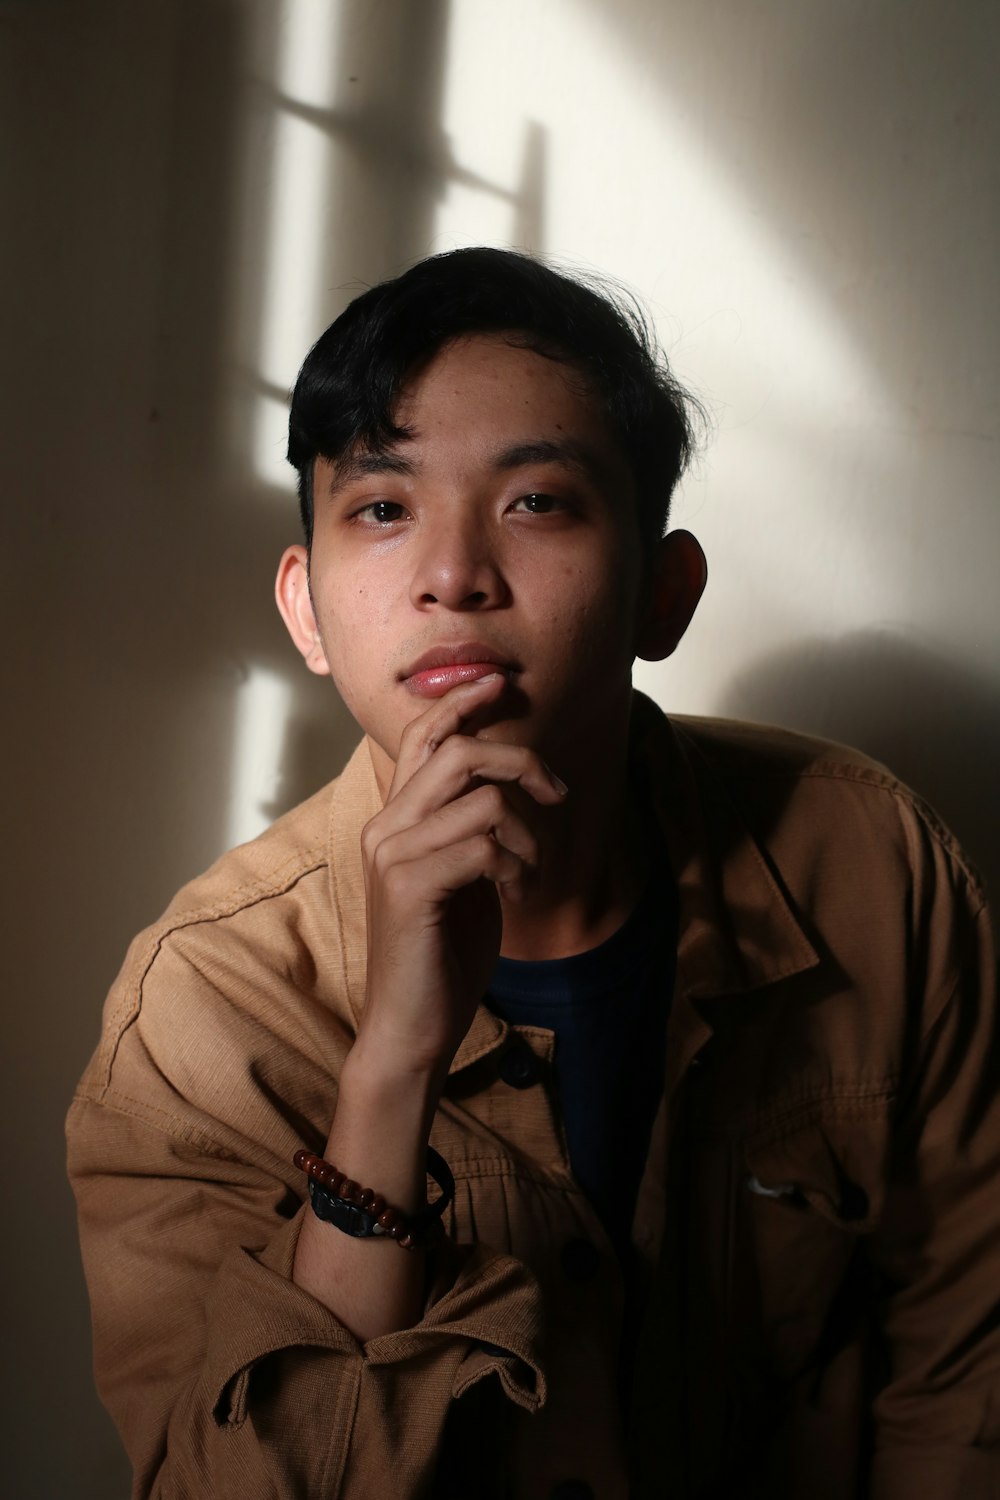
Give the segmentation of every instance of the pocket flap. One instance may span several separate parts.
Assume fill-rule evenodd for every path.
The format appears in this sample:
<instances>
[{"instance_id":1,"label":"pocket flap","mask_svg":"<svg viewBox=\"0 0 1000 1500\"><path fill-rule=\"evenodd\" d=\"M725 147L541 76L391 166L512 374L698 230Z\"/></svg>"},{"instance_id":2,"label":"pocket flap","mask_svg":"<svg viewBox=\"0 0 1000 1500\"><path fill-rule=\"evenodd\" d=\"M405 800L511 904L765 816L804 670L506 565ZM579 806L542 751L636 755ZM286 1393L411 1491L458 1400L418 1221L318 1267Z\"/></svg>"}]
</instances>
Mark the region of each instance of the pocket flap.
<instances>
[{"instance_id":1,"label":"pocket flap","mask_svg":"<svg viewBox=\"0 0 1000 1500\"><path fill-rule=\"evenodd\" d=\"M745 1148L748 1189L760 1196L778 1198L790 1202L806 1200L816 1211L848 1232L868 1233L878 1224L882 1211L889 1140L889 1113L887 1100L879 1100L874 1107L842 1109L835 1102L805 1113L797 1112L749 1136Z\"/></svg>"}]
</instances>

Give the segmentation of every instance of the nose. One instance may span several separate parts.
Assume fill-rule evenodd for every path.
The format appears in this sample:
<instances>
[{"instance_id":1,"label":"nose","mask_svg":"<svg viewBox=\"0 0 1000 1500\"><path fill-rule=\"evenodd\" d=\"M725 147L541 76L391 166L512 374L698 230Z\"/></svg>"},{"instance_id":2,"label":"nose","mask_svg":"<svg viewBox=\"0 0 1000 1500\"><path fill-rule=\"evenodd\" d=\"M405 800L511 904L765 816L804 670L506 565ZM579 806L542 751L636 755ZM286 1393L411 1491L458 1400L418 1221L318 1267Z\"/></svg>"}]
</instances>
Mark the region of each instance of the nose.
<instances>
[{"instance_id":1,"label":"nose","mask_svg":"<svg viewBox=\"0 0 1000 1500\"><path fill-rule=\"evenodd\" d=\"M490 531L475 514L457 518L453 514L426 528L419 540L411 586L411 601L416 608L427 609L437 606L456 611L476 611L501 607L509 600L509 591Z\"/></svg>"}]
</instances>

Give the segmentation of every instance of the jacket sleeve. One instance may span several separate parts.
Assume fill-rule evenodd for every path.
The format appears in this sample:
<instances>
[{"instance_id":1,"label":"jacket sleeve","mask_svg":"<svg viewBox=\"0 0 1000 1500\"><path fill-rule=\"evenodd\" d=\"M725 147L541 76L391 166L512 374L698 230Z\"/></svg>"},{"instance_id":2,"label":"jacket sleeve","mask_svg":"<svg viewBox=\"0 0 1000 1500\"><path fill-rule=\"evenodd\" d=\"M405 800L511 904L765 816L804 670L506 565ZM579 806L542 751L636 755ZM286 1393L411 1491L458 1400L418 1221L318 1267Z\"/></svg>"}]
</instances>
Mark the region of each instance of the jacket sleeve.
<instances>
[{"instance_id":1,"label":"jacket sleeve","mask_svg":"<svg viewBox=\"0 0 1000 1500\"><path fill-rule=\"evenodd\" d=\"M91 1296L97 1384L124 1440L135 1470L133 1495L161 1500L277 1500L311 1494L351 1499L385 1491L412 1496L426 1492L451 1403L493 1371L509 1400L530 1412L543 1400L542 1375L535 1356L538 1287L520 1262L484 1249L446 1244L429 1254L425 1315L419 1325L360 1345L329 1311L290 1280L302 1208L286 1185L231 1157L211 1155L129 1113L128 1103L109 1096L99 1103L84 1097L74 1102L68 1122L70 1173L77 1196L85 1271Z\"/></svg>"},{"instance_id":2,"label":"jacket sleeve","mask_svg":"<svg viewBox=\"0 0 1000 1500\"><path fill-rule=\"evenodd\" d=\"M496 1411L498 1421L540 1405L545 1396L536 1346L540 1324L539 1284L519 1260L449 1240L428 1253L423 1315L418 1325L361 1344L331 1313L290 1278L305 1199L305 1182L290 1160L297 1146L322 1139L335 1105L337 1076L354 1036L335 992L314 996L309 966L300 971L303 943L283 936L295 923L273 919L263 944L264 917L241 901L222 917L184 923L173 916L136 938L106 1003L102 1037L68 1116L69 1174L77 1199L82 1251L91 1302L96 1383L134 1465L134 1500L282 1500L308 1495L350 1499L385 1492L417 1496L427 1491L445 1434L473 1408ZM483 1380L471 1405L457 1399Z\"/></svg>"},{"instance_id":3,"label":"jacket sleeve","mask_svg":"<svg viewBox=\"0 0 1000 1500\"><path fill-rule=\"evenodd\" d=\"M908 1500L917 1493L941 1500L992 1500L1000 1494L1000 1062L994 954L988 909L973 875L955 857L954 845L924 828L915 863L911 952L913 1037L898 1104L889 1185L879 1228L869 1240L869 1253L876 1267L888 1379L874 1402L875 1438L871 1493L874 1500Z\"/></svg>"}]
</instances>

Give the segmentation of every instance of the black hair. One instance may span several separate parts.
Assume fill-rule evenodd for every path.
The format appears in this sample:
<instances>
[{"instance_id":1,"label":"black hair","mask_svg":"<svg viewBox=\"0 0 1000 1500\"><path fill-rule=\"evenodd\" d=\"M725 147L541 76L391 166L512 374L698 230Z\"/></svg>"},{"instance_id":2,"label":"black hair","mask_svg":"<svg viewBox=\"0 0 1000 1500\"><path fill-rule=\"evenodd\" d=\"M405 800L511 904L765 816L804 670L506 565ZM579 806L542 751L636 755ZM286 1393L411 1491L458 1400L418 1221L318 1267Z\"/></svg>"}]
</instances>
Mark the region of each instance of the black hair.
<instances>
[{"instance_id":1,"label":"black hair","mask_svg":"<svg viewBox=\"0 0 1000 1500\"><path fill-rule=\"evenodd\" d=\"M659 537L665 531L671 495L694 449L693 418L702 415L697 402L676 383L640 305L626 293L594 278L590 284L557 271L527 254L480 246L436 255L359 295L321 336L305 359L294 388L290 411L288 459L298 472L298 495L307 544L312 538L314 461L319 456L335 463L360 449L377 451L409 435L393 418L405 379L453 339L476 334L501 334L513 344L574 366L600 401L634 477L643 535Z\"/></svg>"}]
</instances>

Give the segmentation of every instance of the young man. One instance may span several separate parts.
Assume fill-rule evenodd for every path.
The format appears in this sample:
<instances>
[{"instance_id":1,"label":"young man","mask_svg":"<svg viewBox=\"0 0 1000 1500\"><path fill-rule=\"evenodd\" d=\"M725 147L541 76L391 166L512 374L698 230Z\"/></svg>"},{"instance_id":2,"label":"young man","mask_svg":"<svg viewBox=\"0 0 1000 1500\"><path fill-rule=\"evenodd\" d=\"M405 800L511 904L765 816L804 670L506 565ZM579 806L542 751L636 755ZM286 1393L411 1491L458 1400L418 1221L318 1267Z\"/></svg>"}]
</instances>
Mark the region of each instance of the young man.
<instances>
[{"instance_id":1,"label":"young man","mask_svg":"<svg viewBox=\"0 0 1000 1500\"><path fill-rule=\"evenodd\" d=\"M854 752L767 728L665 717L630 688L633 657L665 658L679 642L706 581L702 551L687 532L664 533L669 496L690 448L685 402L632 314L524 256L478 249L434 258L357 299L310 352L292 399L290 458L298 469L306 540L281 558L277 604L309 669L332 677L365 737L341 778L192 884L133 946L106 1008L103 1038L70 1114L70 1157L94 1311L98 1383L136 1466L136 1496L506 1496L521 1500L672 1496L983 1497L1000 1490L1000 1231L995 1173L1000 1145L990 931L979 884L948 833L890 774Z\"/></svg>"}]
</instances>

